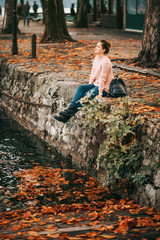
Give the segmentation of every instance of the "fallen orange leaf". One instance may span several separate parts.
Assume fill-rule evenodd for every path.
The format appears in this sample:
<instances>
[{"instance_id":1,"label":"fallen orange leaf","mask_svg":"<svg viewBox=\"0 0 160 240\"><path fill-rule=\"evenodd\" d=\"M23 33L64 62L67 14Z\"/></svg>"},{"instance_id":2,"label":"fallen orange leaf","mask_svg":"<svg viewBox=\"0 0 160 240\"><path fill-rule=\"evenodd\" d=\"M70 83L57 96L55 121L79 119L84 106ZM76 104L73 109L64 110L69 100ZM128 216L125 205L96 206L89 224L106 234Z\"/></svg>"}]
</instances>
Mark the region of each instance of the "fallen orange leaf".
<instances>
[{"instance_id":1,"label":"fallen orange leaf","mask_svg":"<svg viewBox=\"0 0 160 240\"><path fill-rule=\"evenodd\" d=\"M50 237L56 239L61 235L58 233L56 234L50 233L46 235L48 236L46 237Z\"/></svg>"},{"instance_id":2,"label":"fallen orange leaf","mask_svg":"<svg viewBox=\"0 0 160 240\"><path fill-rule=\"evenodd\" d=\"M105 234L99 236L102 237L106 239L112 239L116 237L115 235L110 236L112 235L103 235Z\"/></svg>"}]
</instances>

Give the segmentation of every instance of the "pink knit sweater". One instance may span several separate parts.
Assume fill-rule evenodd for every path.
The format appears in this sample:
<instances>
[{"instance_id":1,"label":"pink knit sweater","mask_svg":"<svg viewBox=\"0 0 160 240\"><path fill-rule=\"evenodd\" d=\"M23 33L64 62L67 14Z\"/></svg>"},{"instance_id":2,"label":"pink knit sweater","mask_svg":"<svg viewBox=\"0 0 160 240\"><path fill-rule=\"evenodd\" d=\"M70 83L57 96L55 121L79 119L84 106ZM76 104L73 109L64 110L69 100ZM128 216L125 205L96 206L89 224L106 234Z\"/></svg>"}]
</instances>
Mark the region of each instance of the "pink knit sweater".
<instances>
[{"instance_id":1,"label":"pink knit sweater","mask_svg":"<svg viewBox=\"0 0 160 240\"><path fill-rule=\"evenodd\" d=\"M97 55L94 59L93 62L93 64L89 81L90 85L92 82L95 86L99 86L99 94L102 94L103 90L107 91L109 94L109 89L110 83L114 77L113 75L112 64L109 58L105 55L101 58L100 59Z\"/></svg>"}]
</instances>

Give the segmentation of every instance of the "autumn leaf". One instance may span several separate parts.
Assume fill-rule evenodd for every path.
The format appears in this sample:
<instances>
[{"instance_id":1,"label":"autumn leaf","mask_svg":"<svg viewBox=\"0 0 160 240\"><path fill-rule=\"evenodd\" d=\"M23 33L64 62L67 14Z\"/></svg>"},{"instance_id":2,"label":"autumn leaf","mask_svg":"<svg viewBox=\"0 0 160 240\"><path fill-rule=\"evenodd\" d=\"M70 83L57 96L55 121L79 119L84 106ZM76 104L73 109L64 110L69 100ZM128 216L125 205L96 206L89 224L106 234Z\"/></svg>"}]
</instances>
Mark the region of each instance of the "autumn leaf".
<instances>
[{"instance_id":1,"label":"autumn leaf","mask_svg":"<svg viewBox=\"0 0 160 240\"><path fill-rule=\"evenodd\" d=\"M128 223L124 223L120 225L119 225L117 229L113 231L116 233L119 233L125 235L126 235L129 229L128 225L126 224Z\"/></svg>"},{"instance_id":2,"label":"autumn leaf","mask_svg":"<svg viewBox=\"0 0 160 240\"><path fill-rule=\"evenodd\" d=\"M108 235L104 234L99 236L102 237L105 239L113 239L117 236L113 235Z\"/></svg>"},{"instance_id":3,"label":"autumn leaf","mask_svg":"<svg viewBox=\"0 0 160 240\"><path fill-rule=\"evenodd\" d=\"M65 222L68 224L74 224L72 223L76 221L76 218L73 217L73 218L70 219Z\"/></svg>"},{"instance_id":4,"label":"autumn leaf","mask_svg":"<svg viewBox=\"0 0 160 240\"><path fill-rule=\"evenodd\" d=\"M91 238L96 236L100 233L98 233L94 231L92 232L86 233L86 236Z\"/></svg>"},{"instance_id":5,"label":"autumn leaf","mask_svg":"<svg viewBox=\"0 0 160 240\"><path fill-rule=\"evenodd\" d=\"M59 238L60 234L59 233L53 234L55 233L51 233L47 234L47 238L48 237L55 239Z\"/></svg>"},{"instance_id":6,"label":"autumn leaf","mask_svg":"<svg viewBox=\"0 0 160 240\"><path fill-rule=\"evenodd\" d=\"M90 226L94 226L100 224L100 221L96 221L89 223Z\"/></svg>"},{"instance_id":7,"label":"autumn leaf","mask_svg":"<svg viewBox=\"0 0 160 240\"><path fill-rule=\"evenodd\" d=\"M119 225L117 229L113 231L116 233L120 233L124 235L126 235L130 227L131 229L134 225L135 227L137 223L137 220L133 218L126 217L124 220L119 220L118 225Z\"/></svg>"},{"instance_id":8,"label":"autumn leaf","mask_svg":"<svg viewBox=\"0 0 160 240\"><path fill-rule=\"evenodd\" d=\"M68 235L67 239L72 240L81 240L83 238L79 237L69 237Z\"/></svg>"},{"instance_id":9,"label":"autumn leaf","mask_svg":"<svg viewBox=\"0 0 160 240\"><path fill-rule=\"evenodd\" d=\"M40 235L35 231L28 231L27 234L32 236L35 237L39 237Z\"/></svg>"},{"instance_id":10,"label":"autumn leaf","mask_svg":"<svg viewBox=\"0 0 160 240\"><path fill-rule=\"evenodd\" d=\"M90 216L90 221L97 219L99 215L98 212L91 212L93 213L89 213L88 216L89 218Z\"/></svg>"}]
</instances>

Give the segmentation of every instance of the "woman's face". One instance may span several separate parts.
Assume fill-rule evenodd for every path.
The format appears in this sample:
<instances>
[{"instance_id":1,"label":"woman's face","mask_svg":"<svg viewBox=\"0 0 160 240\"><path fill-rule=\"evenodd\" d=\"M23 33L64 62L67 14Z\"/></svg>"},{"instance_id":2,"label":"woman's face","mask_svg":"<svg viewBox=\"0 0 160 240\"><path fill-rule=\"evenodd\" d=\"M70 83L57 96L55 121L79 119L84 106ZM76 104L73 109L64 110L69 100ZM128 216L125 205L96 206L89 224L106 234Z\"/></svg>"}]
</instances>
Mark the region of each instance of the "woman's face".
<instances>
[{"instance_id":1,"label":"woman's face","mask_svg":"<svg viewBox=\"0 0 160 240\"><path fill-rule=\"evenodd\" d=\"M104 54L105 49L102 48L102 43L100 42L98 42L95 48L95 53L98 54Z\"/></svg>"}]
</instances>

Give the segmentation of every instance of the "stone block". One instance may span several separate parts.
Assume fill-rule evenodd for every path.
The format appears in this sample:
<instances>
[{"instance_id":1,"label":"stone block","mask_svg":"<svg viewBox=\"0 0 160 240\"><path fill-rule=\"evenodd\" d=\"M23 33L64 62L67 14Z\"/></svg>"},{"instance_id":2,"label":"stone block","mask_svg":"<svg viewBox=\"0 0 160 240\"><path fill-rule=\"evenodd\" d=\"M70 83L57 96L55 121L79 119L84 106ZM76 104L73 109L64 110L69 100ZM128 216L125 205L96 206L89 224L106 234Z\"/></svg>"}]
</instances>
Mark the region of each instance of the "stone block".
<instances>
[{"instance_id":1,"label":"stone block","mask_svg":"<svg viewBox=\"0 0 160 240\"><path fill-rule=\"evenodd\" d=\"M160 170L156 173L155 177L154 184L156 187L160 188Z\"/></svg>"},{"instance_id":2,"label":"stone block","mask_svg":"<svg viewBox=\"0 0 160 240\"><path fill-rule=\"evenodd\" d=\"M147 183L146 187L145 191L146 189L146 193L149 199L151 206L155 206L156 200L156 191L153 187L152 185L148 184Z\"/></svg>"}]
</instances>

